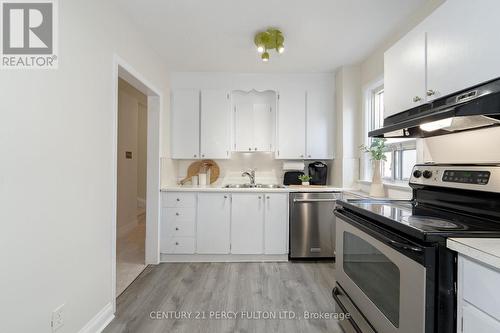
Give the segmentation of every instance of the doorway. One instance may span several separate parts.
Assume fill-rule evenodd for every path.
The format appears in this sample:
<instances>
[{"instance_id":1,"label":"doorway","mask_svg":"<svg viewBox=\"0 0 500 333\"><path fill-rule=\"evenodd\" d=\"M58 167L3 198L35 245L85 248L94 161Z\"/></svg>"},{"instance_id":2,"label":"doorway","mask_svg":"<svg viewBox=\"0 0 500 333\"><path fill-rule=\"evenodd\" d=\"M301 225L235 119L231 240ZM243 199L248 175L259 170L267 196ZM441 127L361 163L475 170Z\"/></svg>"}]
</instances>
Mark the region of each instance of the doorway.
<instances>
[{"instance_id":1,"label":"doorway","mask_svg":"<svg viewBox=\"0 0 500 333\"><path fill-rule=\"evenodd\" d=\"M162 95L145 78L122 59L115 55L113 63L114 106L113 113L115 124L113 131L113 163L114 167L112 236L111 243L111 297L113 304L113 312L116 312L116 299L147 265L159 263L160 176L160 112L162 105Z\"/></svg>"},{"instance_id":2,"label":"doorway","mask_svg":"<svg viewBox=\"0 0 500 333\"><path fill-rule=\"evenodd\" d=\"M147 96L135 88L123 79L118 78L118 118L117 169L117 228L116 233L117 237L116 246L116 296L120 295L135 279L145 268L146 203L147 145Z\"/></svg>"}]
</instances>

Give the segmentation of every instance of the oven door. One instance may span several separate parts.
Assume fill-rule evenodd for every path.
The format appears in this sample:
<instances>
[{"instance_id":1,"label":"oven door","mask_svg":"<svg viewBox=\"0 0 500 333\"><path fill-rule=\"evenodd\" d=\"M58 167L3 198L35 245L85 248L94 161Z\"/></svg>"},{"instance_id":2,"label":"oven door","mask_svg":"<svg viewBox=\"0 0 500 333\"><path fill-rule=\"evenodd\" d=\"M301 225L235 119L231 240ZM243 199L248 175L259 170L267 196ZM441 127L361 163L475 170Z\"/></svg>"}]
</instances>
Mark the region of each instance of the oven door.
<instances>
[{"instance_id":1,"label":"oven door","mask_svg":"<svg viewBox=\"0 0 500 333\"><path fill-rule=\"evenodd\" d=\"M386 232L375 225L369 226L359 223L359 217L336 211L337 218L336 227L336 281L340 285L362 315L373 327L377 332L392 333L421 333L426 332L426 268L423 264L423 257L427 249Z\"/></svg>"}]
</instances>

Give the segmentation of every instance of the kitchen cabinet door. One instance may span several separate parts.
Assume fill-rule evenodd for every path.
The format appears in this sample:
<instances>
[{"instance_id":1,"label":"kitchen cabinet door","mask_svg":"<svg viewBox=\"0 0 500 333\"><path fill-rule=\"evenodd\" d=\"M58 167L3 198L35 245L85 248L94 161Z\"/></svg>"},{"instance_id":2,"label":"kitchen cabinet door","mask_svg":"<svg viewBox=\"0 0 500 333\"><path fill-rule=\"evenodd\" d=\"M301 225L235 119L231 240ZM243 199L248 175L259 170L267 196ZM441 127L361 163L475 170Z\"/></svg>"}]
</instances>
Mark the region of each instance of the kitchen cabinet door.
<instances>
[{"instance_id":1,"label":"kitchen cabinet door","mask_svg":"<svg viewBox=\"0 0 500 333\"><path fill-rule=\"evenodd\" d=\"M176 90L172 92L171 101L171 157L174 159L195 159L199 158L199 143L200 97L199 90Z\"/></svg>"},{"instance_id":2,"label":"kitchen cabinet door","mask_svg":"<svg viewBox=\"0 0 500 333\"><path fill-rule=\"evenodd\" d=\"M483 0L479 2L466 0L448 0L433 12L423 23L427 31L427 53L428 81L427 86L430 100L441 97L489 80L500 77L500 44L492 39L492 33L500 29L500 22L498 15L500 4L499 0Z\"/></svg>"},{"instance_id":3,"label":"kitchen cabinet door","mask_svg":"<svg viewBox=\"0 0 500 333\"><path fill-rule=\"evenodd\" d=\"M273 110L271 106L267 104L253 104L253 147L255 151L272 151L273 143L273 138L272 134L274 133L273 129L274 127L273 114Z\"/></svg>"},{"instance_id":4,"label":"kitchen cabinet door","mask_svg":"<svg viewBox=\"0 0 500 333\"><path fill-rule=\"evenodd\" d=\"M263 248L264 202L264 194L256 193L233 193L232 198L231 223L231 254L263 254Z\"/></svg>"},{"instance_id":5,"label":"kitchen cabinet door","mask_svg":"<svg viewBox=\"0 0 500 333\"><path fill-rule=\"evenodd\" d=\"M467 303L465 303L462 309L462 318L463 322L462 333L474 333L478 332L485 333L496 333L500 332L500 321L495 320L494 318L486 314L475 307Z\"/></svg>"},{"instance_id":6,"label":"kitchen cabinet door","mask_svg":"<svg viewBox=\"0 0 500 333\"><path fill-rule=\"evenodd\" d=\"M426 99L426 34L417 27L406 35L393 46L385 52L384 59L384 117L386 118L397 113L416 107L425 103Z\"/></svg>"},{"instance_id":7,"label":"kitchen cabinet door","mask_svg":"<svg viewBox=\"0 0 500 333\"><path fill-rule=\"evenodd\" d=\"M334 114L333 97L331 92L316 90L318 91L307 91L307 104L306 114L307 112L306 131L306 146L307 159L334 159Z\"/></svg>"},{"instance_id":8,"label":"kitchen cabinet door","mask_svg":"<svg viewBox=\"0 0 500 333\"><path fill-rule=\"evenodd\" d=\"M279 92L278 98L278 144L276 154L277 159L305 159L306 113L306 94L304 90L283 90Z\"/></svg>"},{"instance_id":9,"label":"kitchen cabinet door","mask_svg":"<svg viewBox=\"0 0 500 333\"><path fill-rule=\"evenodd\" d=\"M201 122L200 126L201 134L201 146L200 150L201 158L220 159L228 159L230 147L230 104L229 93L224 90L201 90Z\"/></svg>"},{"instance_id":10,"label":"kitchen cabinet door","mask_svg":"<svg viewBox=\"0 0 500 333\"><path fill-rule=\"evenodd\" d=\"M265 197L264 238L264 250L265 254L284 254L288 253L288 193L267 193Z\"/></svg>"},{"instance_id":11,"label":"kitchen cabinet door","mask_svg":"<svg viewBox=\"0 0 500 333\"><path fill-rule=\"evenodd\" d=\"M198 193L197 225L197 231L196 235L197 245L197 254L228 254L230 249L230 233L231 203L230 195L226 193Z\"/></svg>"},{"instance_id":12,"label":"kitchen cabinet door","mask_svg":"<svg viewBox=\"0 0 500 333\"><path fill-rule=\"evenodd\" d=\"M234 142L234 151L244 152L253 151L255 147L254 146L254 133L253 128L254 124L253 109L253 104L239 104L234 107L234 131L235 135Z\"/></svg>"}]
</instances>

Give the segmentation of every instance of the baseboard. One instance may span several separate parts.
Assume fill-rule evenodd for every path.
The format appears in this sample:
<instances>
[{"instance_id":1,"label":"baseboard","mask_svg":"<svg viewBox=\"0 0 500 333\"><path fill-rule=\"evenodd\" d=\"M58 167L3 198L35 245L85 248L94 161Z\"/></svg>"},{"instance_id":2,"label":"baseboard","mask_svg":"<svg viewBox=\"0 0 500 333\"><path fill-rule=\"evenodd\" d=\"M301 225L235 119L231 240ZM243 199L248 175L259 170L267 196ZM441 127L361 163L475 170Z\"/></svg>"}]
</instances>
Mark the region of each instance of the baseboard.
<instances>
[{"instance_id":1,"label":"baseboard","mask_svg":"<svg viewBox=\"0 0 500 333\"><path fill-rule=\"evenodd\" d=\"M195 254L166 254L162 253L160 256L160 262L284 262L288 261L288 254L272 255L262 255L264 254L252 255L225 254L217 255Z\"/></svg>"},{"instance_id":2,"label":"baseboard","mask_svg":"<svg viewBox=\"0 0 500 333\"><path fill-rule=\"evenodd\" d=\"M138 197L137 198L137 206L140 208L146 208L146 199Z\"/></svg>"},{"instance_id":3,"label":"baseboard","mask_svg":"<svg viewBox=\"0 0 500 333\"><path fill-rule=\"evenodd\" d=\"M113 304L110 302L85 325L78 333L99 333L103 331L106 327L114 318L113 308Z\"/></svg>"}]
</instances>

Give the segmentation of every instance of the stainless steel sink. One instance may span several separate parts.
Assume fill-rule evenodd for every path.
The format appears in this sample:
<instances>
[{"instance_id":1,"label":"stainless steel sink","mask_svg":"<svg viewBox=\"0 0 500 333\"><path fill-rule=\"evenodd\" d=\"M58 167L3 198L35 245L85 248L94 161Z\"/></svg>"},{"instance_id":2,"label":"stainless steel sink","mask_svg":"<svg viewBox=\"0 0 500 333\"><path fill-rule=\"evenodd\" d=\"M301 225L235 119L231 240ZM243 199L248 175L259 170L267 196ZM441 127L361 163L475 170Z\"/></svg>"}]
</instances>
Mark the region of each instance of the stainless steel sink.
<instances>
[{"instance_id":1,"label":"stainless steel sink","mask_svg":"<svg viewBox=\"0 0 500 333\"><path fill-rule=\"evenodd\" d=\"M259 188L271 188L269 189L276 188L284 188L284 186L279 184L257 184L256 187Z\"/></svg>"},{"instance_id":2,"label":"stainless steel sink","mask_svg":"<svg viewBox=\"0 0 500 333\"><path fill-rule=\"evenodd\" d=\"M250 184L246 183L248 184L229 184L225 185L225 188L267 188L271 189L276 188L284 188L284 186L279 184Z\"/></svg>"}]
</instances>

